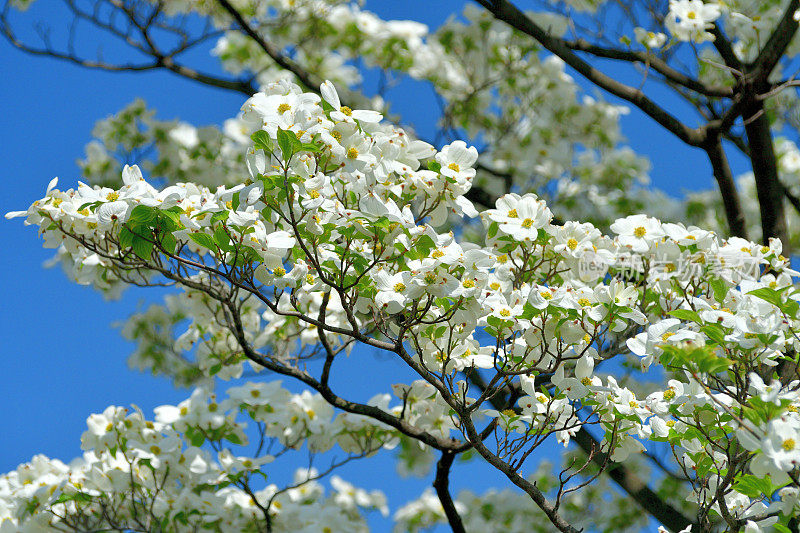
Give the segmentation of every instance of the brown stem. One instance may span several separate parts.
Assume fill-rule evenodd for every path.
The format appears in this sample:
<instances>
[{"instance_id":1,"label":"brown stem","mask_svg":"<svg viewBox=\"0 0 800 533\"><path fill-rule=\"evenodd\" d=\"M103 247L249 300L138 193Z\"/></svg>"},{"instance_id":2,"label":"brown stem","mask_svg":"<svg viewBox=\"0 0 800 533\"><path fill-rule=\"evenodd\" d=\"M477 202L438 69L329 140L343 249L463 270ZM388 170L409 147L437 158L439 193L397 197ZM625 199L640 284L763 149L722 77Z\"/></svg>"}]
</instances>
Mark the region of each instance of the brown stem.
<instances>
[{"instance_id":1,"label":"brown stem","mask_svg":"<svg viewBox=\"0 0 800 533\"><path fill-rule=\"evenodd\" d=\"M466 533L460 516L456 508L449 491L449 473L456 454L449 452L443 452L437 464L436 475L433 484L443 508L453 533Z\"/></svg>"},{"instance_id":2,"label":"brown stem","mask_svg":"<svg viewBox=\"0 0 800 533\"><path fill-rule=\"evenodd\" d=\"M740 200L729 164L719 136L709 137L708 143L703 147L707 154L711 163L714 176L717 181L722 198L730 234L747 239L745 219Z\"/></svg>"},{"instance_id":3,"label":"brown stem","mask_svg":"<svg viewBox=\"0 0 800 533\"><path fill-rule=\"evenodd\" d=\"M750 157L756 184L757 195L760 207L763 239L764 244L768 244L769 238L773 237L781 239L785 247L788 245L786 221L783 198L784 194L782 185L778 178L777 164L768 117L766 116L762 102L753 100L745 117L745 129L750 149Z\"/></svg>"}]
</instances>

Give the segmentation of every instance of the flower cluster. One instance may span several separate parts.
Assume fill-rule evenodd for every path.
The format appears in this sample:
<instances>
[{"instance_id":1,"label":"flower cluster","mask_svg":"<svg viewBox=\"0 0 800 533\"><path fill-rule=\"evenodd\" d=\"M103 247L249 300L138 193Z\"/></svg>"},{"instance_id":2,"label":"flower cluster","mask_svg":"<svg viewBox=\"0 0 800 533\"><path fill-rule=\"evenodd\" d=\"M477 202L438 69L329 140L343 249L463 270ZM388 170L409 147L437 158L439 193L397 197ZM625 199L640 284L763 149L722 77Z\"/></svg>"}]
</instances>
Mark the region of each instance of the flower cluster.
<instances>
[{"instance_id":1,"label":"flower cluster","mask_svg":"<svg viewBox=\"0 0 800 533\"><path fill-rule=\"evenodd\" d=\"M181 284L187 292L172 304L191 320L172 348L180 355L196 346L195 364L200 376L240 376L242 362L297 378L321 392L291 396L277 385L252 384L229 391L232 403L219 406L201 390L183 405L158 410L157 422L198 441L210 430L220 439L243 438L222 411L240 407L262 424L266 435L291 448L301 441L314 451L326 451L335 442L350 454L367 452L369 442L396 445L398 433L428 447L470 446L494 464L521 461L551 435L566 446L578 432L594 426L611 461L624 461L654 443L669 442L694 489L693 500L712 511L765 527L794 511L792 472L800 461L797 382L771 380L771 369L787 363L800 347L800 297L794 287L795 273L776 239L764 246L738 238L721 239L713 232L636 214L615 221L608 236L590 223L556 223L545 201L534 194L506 194L480 214L466 197L476 174L477 150L458 140L438 150L383 122L380 113L344 106L333 83L323 83L319 96L281 80L249 99L241 110L253 143L245 157L250 176L243 183L211 189L186 182L159 189L145 181L138 167L125 167L119 189L83 185L63 192L49 185L45 197L14 214L39 227L47 246L57 248L78 281L108 287L124 283L151 284L162 278ZM331 393L326 381L336 360L358 343L392 352L422 379L393 389L401 404L390 407L387 394L356 405ZM646 392L611 375L598 374L611 358L626 353L637 355L642 370L660 364L672 379L663 390ZM448 221L479 217L486 233L482 243L472 243L445 229ZM87 440L96 452L118 447L105 418L93 420ZM155 447L179 453L181 440L158 428ZM488 406L501 387L513 392L514 405ZM140 446L134 455L157 469L164 459ZM319 381L306 370L306 361L317 356L325 361ZM479 371L490 377L476 394L468 378ZM475 437L483 431L496 434L494 450ZM227 455L218 462L240 472L241 460ZM721 442L740 442L748 454L731 453ZM359 415L333 418L334 406ZM149 445L145 434L124 440ZM772 491L752 479L777 482ZM585 269L587 259L604 268ZM688 275L677 265L695 265ZM623 266L619 257L639 258Z\"/></svg>"},{"instance_id":2,"label":"flower cluster","mask_svg":"<svg viewBox=\"0 0 800 533\"><path fill-rule=\"evenodd\" d=\"M277 382L247 384L229 389L224 400L200 388L177 406L166 405L156 408L155 421L147 420L141 411L112 406L89 417L81 442L84 455L68 464L39 455L0 478L0 531L40 531L53 528L134 529L157 523L163 528L178 531L191 531L201 528L234 531L257 531L267 519L275 532L329 527L336 531L367 532L362 512L376 510L387 515L386 498L378 491L366 492L335 476L330 480L334 491L329 496L317 481L321 474L313 469L297 470L294 481L284 488L271 483L258 489L254 481L269 472L271 462L286 451L306 445L318 452L338 441L344 450L356 457L393 444L393 435L361 417L344 413L332 420L332 409L317 396L290 393ZM280 443L282 448L269 447L275 455L256 451L257 455L235 455L230 446L246 447L248 439L242 413L258 427L257 440Z\"/></svg>"}]
</instances>

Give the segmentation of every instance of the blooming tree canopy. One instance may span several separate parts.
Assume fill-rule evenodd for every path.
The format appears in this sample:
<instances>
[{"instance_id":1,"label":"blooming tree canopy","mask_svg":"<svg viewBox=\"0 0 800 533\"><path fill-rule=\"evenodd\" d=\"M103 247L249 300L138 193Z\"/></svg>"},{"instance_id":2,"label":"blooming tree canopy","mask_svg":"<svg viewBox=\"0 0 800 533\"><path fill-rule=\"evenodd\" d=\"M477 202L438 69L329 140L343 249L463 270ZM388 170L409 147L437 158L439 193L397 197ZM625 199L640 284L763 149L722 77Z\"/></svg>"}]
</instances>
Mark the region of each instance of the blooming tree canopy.
<instances>
[{"instance_id":1,"label":"blooming tree canopy","mask_svg":"<svg viewBox=\"0 0 800 533\"><path fill-rule=\"evenodd\" d=\"M82 166L85 183L51 184L27 209L6 214L36 227L72 279L114 296L129 285L174 287L166 301L132 317L122 332L138 344L132 364L195 389L185 401L146 412L114 406L90 416L80 442L85 455L68 464L41 455L0 478L0 532L57 530L190 531L366 531L368 512L390 514L384 493L364 490L333 474L343 464L395 452L400 470L424 475L435 462L433 488L392 513L398 531L416 531L444 523L456 531L637 531L649 526L672 531L797 531L800 506L800 381L797 368L800 292L787 250L798 242L796 201L800 152L789 136L798 111L791 80L780 76L797 51L798 1L544 2L540 11L525 15L507 0L480 1L433 33L417 22L385 21L349 2L306 1L109 3L134 28L126 34L102 11L71 4L73 11L157 59L156 66L213 85L249 94L239 113L221 129L158 121L139 101L100 123ZM676 201L643 186L648 162L624 146L617 119L625 109L582 94L567 68L638 108L685 143L706 151L720 190ZM360 77L356 57L386 73L430 82L443 100L442 141L417 139L380 96L370 99L351 90ZM367 400L331 384L344 359L367 357L365 346L401 361L415 377ZM690 128L643 92L592 67L585 56L634 63L687 99L704 122ZM451 495L448 482L454 459L486 462L510 484ZM214 51L235 79L215 78L181 66L176 57L210 35L218 36ZM272 483L271 464L298 456L338 452L324 468L299 467L291 484ZM752 173L735 181L725 155L731 145L751 157ZM563 464L534 463L534 451L554 441L564 446ZM147 146L155 153L132 166L114 157ZM185 25L185 14L206 16L213 31ZM156 28L175 30L174 51L155 37ZM33 49L14 35L6 9L2 29L19 48ZM598 28L609 18L621 29L616 42ZM78 60L48 45L45 53ZM747 239L760 230L762 243Z\"/></svg>"}]
</instances>

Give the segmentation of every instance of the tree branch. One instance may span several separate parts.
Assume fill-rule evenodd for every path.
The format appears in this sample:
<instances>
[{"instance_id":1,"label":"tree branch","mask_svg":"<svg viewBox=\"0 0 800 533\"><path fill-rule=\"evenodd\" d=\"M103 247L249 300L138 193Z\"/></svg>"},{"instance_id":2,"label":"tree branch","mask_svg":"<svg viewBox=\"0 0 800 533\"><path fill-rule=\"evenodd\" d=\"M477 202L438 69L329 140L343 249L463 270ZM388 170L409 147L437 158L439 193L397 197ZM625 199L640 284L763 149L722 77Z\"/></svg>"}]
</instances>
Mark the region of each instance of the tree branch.
<instances>
[{"instance_id":1,"label":"tree branch","mask_svg":"<svg viewBox=\"0 0 800 533\"><path fill-rule=\"evenodd\" d=\"M443 508L453 533L466 533L460 516L456 508L449 491L449 473L456 454L447 451L443 452L437 464L436 474L433 484Z\"/></svg>"},{"instance_id":2,"label":"tree branch","mask_svg":"<svg viewBox=\"0 0 800 533\"><path fill-rule=\"evenodd\" d=\"M719 136L710 137L708 142L704 147L712 166L714 176L717 181L722 198L730 234L747 239L745 219L740 200L729 164Z\"/></svg>"},{"instance_id":3,"label":"tree branch","mask_svg":"<svg viewBox=\"0 0 800 533\"><path fill-rule=\"evenodd\" d=\"M616 60L641 63L653 68L657 72L661 74L668 80L681 86L703 95L711 97L730 97L734 94L733 89L726 87L716 87L710 86L675 69L660 58L648 52L624 50L600 47L582 39L570 41L565 41L565 45L572 50L588 53L597 57Z\"/></svg>"},{"instance_id":4,"label":"tree branch","mask_svg":"<svg viewBox=\"0 0 800 533\"><path fill-rule=\"evenodd\" d=\"M644 511L656 519L671 530L678 532L694 522L686 517L678 510L662 499L653 491L634 473L621 463L613 463L612 467L606 472L616 484L625 491ZM593 462L602 468L610 462L607 454L601 452L601 445L585 428L581 427L573 438L586 454L592 458ZM490 399L490 403L499 410L513 407L513 401L508 401L496 394ZM482 376L477 372L470 372L467 377L477 387L482 391L486 389L486 384ZM516 394L512 390L510 398L515 398Z\"/></svg>"},{"instance_id":5,"label":"tree branch","mask_svg":"<svg viewBox=\"0 0 800 533\"><path fill-rule=\"evenodd\" d=\"M217 0L220 6L231 15L231 16L245 33L258 44L261 49L278 65L284 69L292 72L306 89L319 93L319 84L310 78L309 73L283 54L279 49L261 37L255 30L231 4L228 0Z\"/></svg>"},{"instance_id":6,"label":"tree branch","mask_svg":"<svg viewBox=\"0 0 800 533\"><path fill-rule=\"evenodd\" d=\"M689 128L675 117L647 97L640 90L621 83L601 72L579 57L572 51L564 40L551 36L515 6L506 0L475 0L498 19L505 22L510 26L532 37L548 50L563 60L592 83L614 95L633 104L688 145L699 146L705 141L705 130Z\"/></svg>"},{"instance_id":7,"label":"tree branch","mask_svg":"<svg viewBox=\"0 0 800 533\"><path fill-rule=\"evenodd\" d=\"M745 129L749 145L751 162L756 184L757 195L760 206L763 244L768 244L769 238L774 237L781 239L785 247L789 244L783 200L784 194L783 188L778 178L777 164L770 127L769 120L764 112L763 103L755 100L751 105L745 118Z\"/></svg>"},{"instance_id":8,"label":"tree branch","mask_svg":"<svg viewBox=\"0 0 800 533\"><path fill-rule=\"evenodd\" d=\"M759 55L748 70L751 78L757 82L765 82L787 48L795 34L798 28L798 22L794 17L795 13L800 7L800 0L790 0L788 5L781 19Z\"/></svg>"}]
</instances>

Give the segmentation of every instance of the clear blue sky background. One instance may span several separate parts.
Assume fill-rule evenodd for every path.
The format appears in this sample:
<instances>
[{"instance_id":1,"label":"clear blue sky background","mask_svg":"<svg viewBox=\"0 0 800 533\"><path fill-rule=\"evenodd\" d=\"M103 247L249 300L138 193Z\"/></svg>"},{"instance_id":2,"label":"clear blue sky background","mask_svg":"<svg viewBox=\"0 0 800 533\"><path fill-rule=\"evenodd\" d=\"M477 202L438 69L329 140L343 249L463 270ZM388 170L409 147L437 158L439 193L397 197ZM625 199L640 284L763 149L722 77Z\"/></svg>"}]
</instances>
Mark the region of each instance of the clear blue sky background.
<instances>
[{"instance_id":1,"label":"clear blue sky background","mask_svg":"<svg viewBox=\"0 0 800 533\"><path fill-rule=\"evenodd\" d=\"M52 256L52 250L43 250L34 230L17 220L0 220L0 286L2 293L0 309L0 472L9 471L38 452L67 461L80 454L79 441L88 414L102 411L107 405L140 405L149 416L154 406L178 402L188 396L188 391L174 389L169 382L128 370L125 361L132 348L110 326L157 297L142 290L129 290L121 301L107 303L93 290L70 283L59 269L45 269L41 264ZM137 97L143 97L162 119L178 118L197 125L218 124L236 113L244 100L242 95L204 87L165 72L120 74L92 71L56 60L26 55L1 41L0 54L3 76L0 82L0 174L0 213L24 208L43 195L48 180L59 175L61 188L73 187L80 176L74 160L82 156L95 121L117 111ZM635 111L623 119L623 129L634 149L649 156L653 164L653 184L677 196L685 189L708 188L712 183L709 166L702 153L687 148ZM347 468L341 475L367 488L382 488L389 495L392 511L426 487L431 480L392 482L392 462L379 460ZM458 11L465 2L450 0L413 2L368 2L367 6L385 18L412 18L436 27L451 13ZM395 110L426 135L434 130L435 108L428 89L406 90L406 86L389 94ZM470 470L456 469L454 488L508 485L487 469ZM21 18L21 28L31 28L33 20L44 20L56 29L67 22L49 0L40 0L40 5ZM383 384L406 380L400 364L384 359L368 365L370 381ZM362 361L349 361L350 372L343 373L338 385L359 387L365 382ZM214 59L203 53L193 57L208 71L219 70ZM734 159L734 172L744 171L741 161ZM113 49L101 40L109 59ZM378 391L362 390L365 398Z\"/></svg>"}]
</instances>

